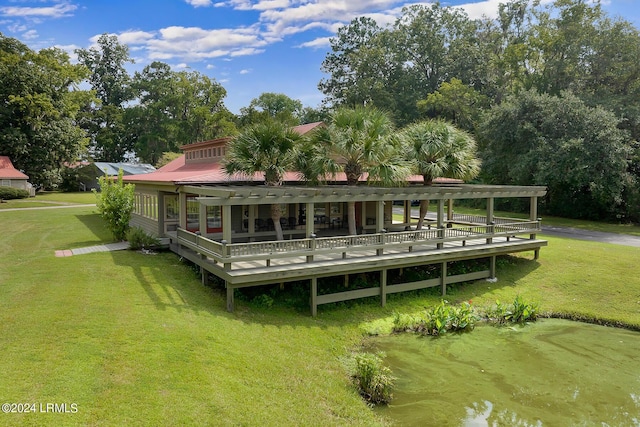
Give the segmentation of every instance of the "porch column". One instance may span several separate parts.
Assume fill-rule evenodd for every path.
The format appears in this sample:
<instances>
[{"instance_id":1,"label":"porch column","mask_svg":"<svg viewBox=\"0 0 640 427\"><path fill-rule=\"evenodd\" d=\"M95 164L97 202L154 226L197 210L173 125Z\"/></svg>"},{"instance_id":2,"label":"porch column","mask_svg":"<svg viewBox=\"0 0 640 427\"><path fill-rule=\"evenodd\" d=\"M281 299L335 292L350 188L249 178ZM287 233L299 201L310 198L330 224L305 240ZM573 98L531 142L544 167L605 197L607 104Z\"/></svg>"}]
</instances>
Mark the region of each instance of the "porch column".
<instances>
[{"instance_id":1,"label":"porch column","mask_svg":"<svg viewBox=\"0 0 640 427\"><path fill-rule=\"evenodd\" d=\"M490 233L494 233L494 228L492 227L494 219L494 198L487 198L487 213L486 220ZM492 243L492 238L488 238L487 237L486 242L488 244Z\"/></svg>"},{"instance_id":2,"label":"porch column","mask_svg":"<svg viewBox=\"0 0 640 427\"><path fill-rule=\"evenodd\" d=\"M376 254L379 256L383 254L383 250L382 246L384 243L385 236L383 230L388 230L386 222L384 220L387 213L387 206L384 201L378 200L380 201L376 201L376 233L378 233L378 241L381 246L376 250Z\"/></svg>"},{"instance_id":3,"label":"porch column","mask_svg":"<svg viewBox=\"0 0 640 427\"><path fill-rule=\"evenodd\" d=\"M538 202L537 204L538 199L537 196L532 196L530 199L530 220L535 222L538 218L537 217L538 213L537 210ZM539 249L535 249L537 250L534 250L534 258L536 261L539 257ZM537 237L536 233L531 233L530 235L530 239L533 240Z\"/></svg>"},{"instance_id":4,"label":"porch column","mask_svg":"<svg viewBox=\"0 0 640 427\"><path fill-rule=\"evenodd\" d=\"M444 238L445 234L444 225L444 199L440 199L438 200L437 221L437 225L439 236L439 238ZM438 243L437 246L438 250L443 248L443 243Z\"/></svg>"},{"instance_id":5,"label":"porch column","mask_svg":"<svg viewBox=\"0 0 640 427\"><path fill-rule=\"evenodd\" d=\"M388 229L392 225L393 221L393 205L392 201L387 201L389 202L382 202L384 209L384 218L385 222L384 227Z\"/></svg>"},{"instance_id":6,"label":"porch column","mask_svg":"<svg viewBox=\"0 0 640 427\"><path fill-rule=\"evenodd\" d=\"M179 213L179 227L186 230L187 226L187 208L186 203L187 197L186 193L180 192L179 195L179 207L178 205Z\"/></svg>"},{"instance_id":7,"label":"porch column","mask_svg":"<svg viewBox=\"0 0 640 427\"><path fill-rule=\"evenodd\" d=\"M452 221L453 219L453 199L448 199L447 212L447 219L448 221Z\"/></svg>"},{"instance_id":8,"label":"porch column","mask_svg":"<svg viewBox=\"0 0 640 427\"><path fill-rule=\"evenodd\" d=\"M305 237L308 238L315 232L314 225L314 204L315 203L311 202L310 203L306 203L306 214L305 212L306 217L305 221L306 225L305 232Z\"/></svg>"},{"instance_id":9,"label":"porch column","mask_svg":"<svg viewBox=\"0 0 640 427\"><path fill-rule=\"evenodd\" d=\"M199 203L199 232L200 232L202 236L206 236L207 232L207 206L201 203Z\"/></svg>"},{"instance_id":10,"label":"porch column","mask_svg":"<svg viewBox=\"0 0 640 427\"><path fill-rule=\"evenodd\" d=\"M383 201L376 201L376 233L381 233L382 231L385 227L384 219L385 213L385 205Z\"/></svg>"},{"instance_id":11,"label":"porch column","mask_svg":"<svg viewBox=\"0 0 640 427\"><path fill-rule=\"evenodd\" d=\"M256 209L257 205L249 205L248 208L248 227L249 239L253 239L252 238L256 231L255 228L256 213Z\"/></svg>"},{"instance_id":12,"label":"porch column","mask_svg":"<svg viewBox=\"0 0 640 427\"><path fill-rule=\"evenodd\" d=\"M404 203L404 215L403 222L407 224L411 224L411 201L409 200L405 200Z\"/></svg>"},{"instance_id":13,"label":"porch column","mask_svg":"<svg viewBox=\"0 0 640 427\"><path fill-rule=\"evenodd\" d=\"M231 205L222 205L222 222L223 234L222 238L229 243L232 243L232 238L231 240L232 232L232 226Z\"/></svg>"}]
</instances>

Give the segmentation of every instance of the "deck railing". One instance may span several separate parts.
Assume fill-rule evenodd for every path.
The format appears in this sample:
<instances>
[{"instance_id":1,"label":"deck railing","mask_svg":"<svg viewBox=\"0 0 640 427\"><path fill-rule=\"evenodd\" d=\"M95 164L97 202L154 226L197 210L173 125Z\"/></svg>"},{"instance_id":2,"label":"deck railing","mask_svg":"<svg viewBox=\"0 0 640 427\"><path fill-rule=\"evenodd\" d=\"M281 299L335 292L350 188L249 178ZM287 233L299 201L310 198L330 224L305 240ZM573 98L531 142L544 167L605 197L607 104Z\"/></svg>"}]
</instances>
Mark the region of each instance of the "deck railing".
<instances>
[{"instance_id":1,"label":"deck railing","mask_svg":"<svg viewBox=\"0 0 640 427\"><path fill-rule=\"evenodd\" d=\"M270 260L276 258L289 258L306 256L307 262L313 261L313 256L341 252L343 257L359 252L374 250L379 256L386 249L406 249L412 252L416 247L434 245L439 248L445 243L460 242L464 245L471 240L479 239L479 244L484 244L495 237L514 237L519 234L534 234L540 230L540 221L509 219L513 222L494 222L494 224L482 225L455 226L451 228L430 229L357 235L309 238L289 240L242 243L231 243L215 241L183 229L177 229L177 240L180 245L187 247L216 262L224 264L226 269L231 269L234 262L264 260L270 265ZM488 239L484 243L481 239Z\"/></svg>"}]
</instances>

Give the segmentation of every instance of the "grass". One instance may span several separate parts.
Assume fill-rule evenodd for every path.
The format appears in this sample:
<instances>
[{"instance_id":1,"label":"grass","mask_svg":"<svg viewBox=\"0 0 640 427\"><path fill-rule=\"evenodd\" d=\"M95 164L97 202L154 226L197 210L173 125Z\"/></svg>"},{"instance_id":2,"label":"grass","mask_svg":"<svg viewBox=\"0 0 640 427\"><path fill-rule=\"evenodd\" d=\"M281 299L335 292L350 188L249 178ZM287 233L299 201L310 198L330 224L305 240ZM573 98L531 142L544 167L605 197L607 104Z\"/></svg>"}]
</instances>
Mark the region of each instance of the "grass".
<instances>
[{"instance_id":1,"label":"grass","mask_svg":"<svg viewBox=\"0 0 640 427\"><path fill-rule=\"evenodd\" d=\"M622 223L598 222L541 215L543 226L554 226L569 227L587 230L640 236L640 225L631 223ZM461 214L470 214L486 216L486 210L454 205L454 212ZM520 214L511 212L499 211L495 211L494 215L499 217L524 218L529 218L528 214ZM430 213L437 212L437 203L432 202L429 207ZM393 214L394 221L403 222L403 214ZM412 207L418 217L418 207Z\"/></svg>"},{"instance_id":2,"label":"grass","mask_svg":"<svg viewBox=\"0 0 640 427\"><path fill-rule=\"evenodd\" d=\"M35 197L22 199L8 200L0 204L0 210L5 209L19 208L42 207L60 206L82 204L95 204L96 200L96 196L91 192L64 193L62 192L39 192Z\"/></svg>"},{"instance_id":3,"label":"grass","mask_svg":"<svg viewBox=\"0 0 640 427\"><path fill-rule=\"evenodd\" d=\"M390 295L384 309L375 298L321 307L317 319L277 302L270 308L261 308L236 300L236 313L226 313L223 290L201 286L198 274L169 252L150 256L132 252L99 253L55 259L54 251L111 241L111 236L91 207L61 209L0 212L4 232L0 237L0 402L78 403L76 414L0 414L0 424L9 425L344 425L378 425L386 423L364 403L351 383L341 360L360 345L365 334L389 332L395 312L413 313L438 303L441 298L434 290ZM638 248L556 238L550 238L538 261L531 261L531 253L501 259L498 265L498 283L479 282L449 287L449 302L473 300L473 305L490 305L497 299L509 302L517 295L540 304L541 310L640 326L640 276L637 272Z\"/></svg>"}]
</instances>

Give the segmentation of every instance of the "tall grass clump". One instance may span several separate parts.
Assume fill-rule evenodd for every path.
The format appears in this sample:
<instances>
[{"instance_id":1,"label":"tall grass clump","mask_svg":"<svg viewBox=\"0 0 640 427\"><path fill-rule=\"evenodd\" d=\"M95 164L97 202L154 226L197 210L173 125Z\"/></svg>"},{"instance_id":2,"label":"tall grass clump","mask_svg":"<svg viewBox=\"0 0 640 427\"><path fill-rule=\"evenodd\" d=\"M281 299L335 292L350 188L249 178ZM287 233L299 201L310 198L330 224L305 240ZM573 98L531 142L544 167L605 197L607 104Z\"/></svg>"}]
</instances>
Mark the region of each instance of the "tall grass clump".
<instances>
[{"instance_id":1,"label":"tall grass clump","mask_svg":"<svg viewBox=\"0 0 640 427\"><path fill-rule=\"evenodd\" d=\"M382 354L364 353L359 353L354 356L351 371L351 377L354 383L365 400L372 404L387 404L392 398L392 391L395 379L389 367L383 365Z\"/></svg>"}]
</instances>

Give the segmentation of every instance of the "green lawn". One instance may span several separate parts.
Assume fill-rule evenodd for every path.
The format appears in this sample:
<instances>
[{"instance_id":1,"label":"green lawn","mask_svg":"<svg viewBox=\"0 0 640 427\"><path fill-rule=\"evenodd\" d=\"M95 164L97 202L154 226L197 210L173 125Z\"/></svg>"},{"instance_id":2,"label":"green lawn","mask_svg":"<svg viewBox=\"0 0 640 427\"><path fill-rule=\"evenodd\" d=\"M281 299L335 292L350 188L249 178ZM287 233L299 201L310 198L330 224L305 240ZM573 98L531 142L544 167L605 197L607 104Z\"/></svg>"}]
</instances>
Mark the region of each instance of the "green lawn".
<instances>
[{"instance_id":1,"label":"green lawn","mask_svg":"<svg viewBox=\"0 0 640 427\"><path fill-rule=\"evenodd\" d=\"M0 209L40 207L60 206L80 204L95 204L96 200L96 196L91 192L63 193L61 192L42 192L33 197L22 199L8 200L0 204Z\"/></svg>"},{"instance_id":2,"label":"green lawn","mask_svg":"<svg viewBox=\"0 0 640 427\"><path fill-rule=\"evenodd\" d=\"M111 237L92 207L45 210L0 212L4 232L0 240L0 402L77 404L77 414L0 414L0 425L369 425L384 424L351 387L341 360L362 343L364 333L387 333L394 311L413 313L441 299L432 291L389 296L387 306L381 309L375 299L320 308L316 319L277 300L272 308L261 308L236 300L236 313L226 313L223 291L202 286L196 273L171 253L148 255L129 252L100 253L62 258L54 258L54 251L111 241ZM543 248L538 262L528 253L498 262L498 283L479 282L450 288L449 301L473 300L473 305L484 306L497 300L510 301L518 294L540 303L542 311L568 313L640 326L640 276L637 265L640 249L549 237L549 247Z\"/></svg>"}]
</instances>

